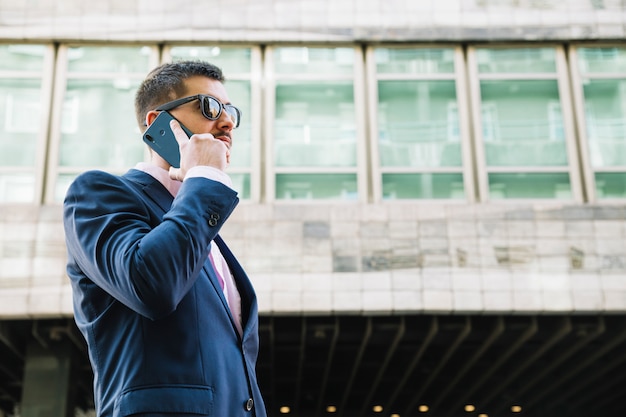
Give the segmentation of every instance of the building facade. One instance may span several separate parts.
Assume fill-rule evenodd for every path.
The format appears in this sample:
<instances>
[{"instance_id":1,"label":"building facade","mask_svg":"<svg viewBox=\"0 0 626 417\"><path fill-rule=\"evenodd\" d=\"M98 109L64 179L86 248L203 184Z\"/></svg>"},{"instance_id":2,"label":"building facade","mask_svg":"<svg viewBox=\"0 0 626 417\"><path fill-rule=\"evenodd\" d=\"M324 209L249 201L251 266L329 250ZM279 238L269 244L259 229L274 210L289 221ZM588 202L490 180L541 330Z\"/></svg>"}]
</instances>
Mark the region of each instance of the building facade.
<instances>
[{"instance_id":1,"label":"building facade","mask_svg":"<svg viewBox=\"0 0 626 417\"><path fill-rule=\"evenodd\" d=\"M230 174L243 201L221 232L250 274L258 293L266 352L260 355L260 380L266 382L270 414L370 416L459 415L622 415L626 407L618 402L626 381L614 370L626 370L626 271L626 5L617 0L387 0L300 0L162 1L0 0L0 408L6 416L43 416L50 409L89 414L89 380L76 393L71 381L88 379L82 343L72 327L71 293L66 275L61 206L65 190L76 175L90 168L122 173L148 156L134 119L133 92L148 71L162 61L205 58L223 68L230 97L243 111L244 121L236 132ZM608 395L585 394L545 383L558 375L565 387L585 379ZM463 377L481 369L486 378L468 393ZM550 374L539 371L559 356L555 350L571 352ZM523 326L520 336L496 336L489 329L510 329ZM307 364L319 356L320 376ZM44 357L56 363L52 371L41 364ZM49 394L50 380L64 381ZM552 397L541 394L554 386Z\"/></svg>"}]
</instances>

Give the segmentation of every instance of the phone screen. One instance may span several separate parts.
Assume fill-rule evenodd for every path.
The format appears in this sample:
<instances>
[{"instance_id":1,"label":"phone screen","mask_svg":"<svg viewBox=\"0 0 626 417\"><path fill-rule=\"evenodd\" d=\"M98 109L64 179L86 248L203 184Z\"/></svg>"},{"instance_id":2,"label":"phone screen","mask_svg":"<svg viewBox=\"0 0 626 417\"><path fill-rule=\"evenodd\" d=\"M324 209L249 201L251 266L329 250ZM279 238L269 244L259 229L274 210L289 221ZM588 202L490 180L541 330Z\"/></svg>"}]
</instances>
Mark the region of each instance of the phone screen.
<instances>
[{"instance_id":1,"label":"phone screen","mask_svg":"<svg viewBox=\"0 0 626 417\"><path fill-rule=\"evenodd\" d=\"M143 137L144 142L149 146L171 165L175 168L180 168L180 153L178 143L170 127L170 120L176 120L168 111L162 111L156 118L152 124L145 130ZM189 138L193 134L183 125L179 122L181 126Z\"/></svg>"}]
</instances>

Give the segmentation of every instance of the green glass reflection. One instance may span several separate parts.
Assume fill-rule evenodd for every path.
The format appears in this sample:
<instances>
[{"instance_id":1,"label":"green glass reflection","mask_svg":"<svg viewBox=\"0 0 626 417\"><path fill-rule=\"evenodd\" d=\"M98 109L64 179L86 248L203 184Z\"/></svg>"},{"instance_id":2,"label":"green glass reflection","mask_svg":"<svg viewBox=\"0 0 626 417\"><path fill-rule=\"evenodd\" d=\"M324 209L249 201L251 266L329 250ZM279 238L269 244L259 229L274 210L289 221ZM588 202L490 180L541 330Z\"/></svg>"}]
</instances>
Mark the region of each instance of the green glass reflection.
<instances>
[{"instance_id":1,"label":"green glass reflection","mask_svg":"<svg viewBox=\"0 0 626 417\"><path fill-rule=\"evenodd\" d=\"M111 72L127 73L132 72L145 73L150 70L150 58L152 53L152 49L148 47L76 47L68 48L67 54L68 58L68 72L94 72L98 73Z\"/></svg>"},{"instance_id":2,"label":"green glass reflection","mask_svg":"<svg viewBox=\"0 0 626 417\"><path fill-rule=\"evenodd\" d=\"M616 198L626 198L626 172L621 172L617 173L595 173L596 195L599 199Z\"/></svg>"},{"instance_id":3,"label":"green glass reflection","mask_svg":"<svg viewBox=\"0 0 626 417\"><path fill-rule=\"evenodd\" d=\"M492 200L505 199L571 199L572 197L570 181L568 173L492 173L488 175L489 189L489 195Z\"/></svg>"},{"instance_id":4,"label":"green glass reflection","mask_svg":"<svg viewBox=\"0 0 626 417\"><path fill-rule=\"evenodd\" d=\"M35 163L38 134L42 127L40 126L42 105L41 81L37 79L0 79L0 166L28 166L33 167Z\"/></svg>"},{"instance_id":5,"label":"green glass reflection","mask_svg":"<svg viewBox=\"0 0 626 417\"><path fill-rule=\"evenodd\" d=\"M34 198L35 182L35 178L34 174L18 174L0 173L0 203L28 203L33 202Z\"/></svg>"},{"instance_id":6,"label":"green glass reflection","mask_svg":"<svg viewBox=\"0 0 626 417\"><path fill-rule=\"evenodd\" d=\"M57 180L55 184L54 195L54 202L63 202L66 194L71 184L77 176L77 174L60 174L57 176Z\"/></svg>"},{"instance_id":7,"label":"green glass reflection","mask_svg":"<svg viewBox=\"0 0 626 417\"><path fill-rule=\"evenodd\" d=\"M605 73L626 72L626 48L610 47L603 48L577 48L579 65L581 73Z\"/></svg>"},{"instance_id":8,"label":"green glass reflection","mask_svg":"<svg viewBox=\"0 0 626 417\"><path fill-rule=\"evenodd\" d=\"M557 80L498 80L498 81L481 81L481 104L483 135L486 159L488 166L564 166L568 164L562 113Z\"/></svg>"},{"instance_id":9,"label":"green glass reflection","mask_svg":"<svg viewBox=\"0 0 626 417\"><path fill-rule=\"evenodd\" d=\"M0 45L0 70L36 71L41 71L43 67L44 58L47 46L41 45L15 44L17 45Z\"/></svg>"},{"instance_id":10,"label":"green glass reflection","mask_svg":"<svg viewBox=\"0 0 626 417\"><path fill-rule=\"evenodd\" d=\"M378 96L379 148L381 166L406 167L460 167L462 163L458 108L454 81L380 81L378 85Z\"/></svg>"},{"instance_id":11,"label":"green glass reflection","mask_svg":"<svg viewBox=\"0 0 626 417\"><path fill-rule=\"evenodd\" d=\"M496 73L556 73L556 52L554 48L483 48L476 50L476 56L479 73L483 74Z\"/></svg>"},{"instance_id":12,"label":"green glass reflection","mask_svg":"<svg viewBox=\"0 0 626 417\"><path fill-rule=\"evenodd\" d=\"M327 199L342 200L355 200L358 198L357 189L357 179L356 174L276 174L276 199L295 200Z\"/></svg>"},{"instance_id":13,"label":"green glass reflection","mask_svg":"<svg viewBox=\"0 0 626 417\"><path fill-rule=\"evenodd\" d=\"M626 168L626 80L587 80L583 86L584 93L589 155L592 167L598 168L622 166Z\"/></svg>"},{"instance_id":14,"label":"green glass reflection","mask_svg":"<svg viewBox=\"0 0 626 417\"><path fill-rule=\"evenodd\" d=\"M233 184L233 189L237 191L239 198L244 199L250 199L250 191L251 193L250 184L250 174L234 173L228 173L231 179Z\"/></svg>"},{"instance_id":15,"label":"green glass reflection","mask_svg":"<svg viewBox=\"0 0 626 417\"><path fill-rule=\"evenodd\" d=\"M376 68L379 74L391 73L406 74L452 74L455 72L454 65L454 49L425 49L391 48L377 48L374 53L375 54Z\"/></svg>"},{"instance_id":16,"label":"green glass reflection","mask_svg":"<svg viewBox=\"0 0 626 417\"><path fill-rule=\"evenodd\" d=\"M252 112L251 107L251 89L249 81L242 81L234 80L232 81L227 81L225 85L231 102L241 110L242 114L241 124L237 129L233 131L233 146L230 163L232 167L250 167L252 154L251 148L252 138L252 129L250 117Z\"/></svg>"},{"instance_id":17,"label":"green glass reflection","mask_svg":"<svg viewBox=\"0 0 626 417\"><path fill-rule=\"evenodd\" d=\"M383 199L387 200L402 199L465 199L465 194L462 174L448 173L416 173L414 174L383 174L382 179L383 195Z\"/></svg>"},{"instance_id":18,"label":"green glass reflection","mask_svg":"<svg viewBox=\"0 0 626 417\"><path fill-rule=\"evenodd\" d=\"M283 47L274 49L275 70L277 74L311 74L318 75L327 74L336 76L339 75L352 75L355 57L353 48L320 48L298 47Z\"/></svg>"},{"instance_id":19,"label":"green glass reflection","mask_svg":"<svg viewBox=\"0 0 626 417\"><path fill-rule=\"evenodd\" d=\"M276 113L274 125L275 129L275 165L281 167L340 167L355 167L357 163L356 140L356 128L353 87L351 82L280 82L276 88Z\"/></svg>"},{"instance_id":20,"label":"green glass reflection","mask_svg":"<svg viewBox=\"0 0 626 417\"><path fill-rule=\"evenodd\" d=\"M238 73L247 73L251 71L251 48L226 47L220 46L178 46L172 48L170 53L173 61L190 60L202 60L207 61L221 68L226 78L229 79L229 74Z\"/></svg>"},{"instance_id":21,"label":"green glass reflection","mask_svg":"<svg viewBox=\"0 0 626 417\"><path fill-rule=\"evenodd\" d=\"M60 165L78 167L90 166L109 167L128 167L144 159L144 145L134 115L134 95L139 82L134 80L121 87L111 80L68 80L62 113L61 130Z\"/></svg>"}]
</instances>

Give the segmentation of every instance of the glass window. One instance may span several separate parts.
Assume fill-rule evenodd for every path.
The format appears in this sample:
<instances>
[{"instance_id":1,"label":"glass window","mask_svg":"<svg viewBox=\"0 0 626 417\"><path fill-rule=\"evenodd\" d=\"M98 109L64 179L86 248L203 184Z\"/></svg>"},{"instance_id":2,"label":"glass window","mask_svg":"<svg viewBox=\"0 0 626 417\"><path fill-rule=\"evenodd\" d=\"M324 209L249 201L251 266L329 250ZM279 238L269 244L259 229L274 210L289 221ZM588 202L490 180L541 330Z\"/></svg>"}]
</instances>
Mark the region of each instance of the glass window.
<instances>
[{"instance_id":1,"label":"glass window","mask_svg":"<svg viewBox=\"0 0 626 417\"><path fill-rule=\"evenodd\" d=\"M44 142L48 119L46 115L50 91L43 84L46 56L50 48L43 45L0 45L0 203L18 202L31 203L36 201L38 179L41 175L38 159L45 151Z\"/></svg>"},{"instance_id":2,"label":"glass window","mask_svg":"<svg viewBox=\"0 0 626 417\"><path fill-rule=\"evenodd\" d=\"M481 93L483 128L483 136L487 165L512 167L519 166L566 166L568 161L557 80L521 80L489 81L481 81Z\"/></svg>"},{"instance_id":3,"label":"glass window","mask_svg":"<svg viewBox=\"0 0 626 417\"><path fill-rule=\"evenodd\" d=\"M275 70L277 74L306 74L319 75L323 74L334 75L345 75L352 76L354 69L354 50L351 48L320 48L298 47L283 47L276 49L274 54Z\"/></svg>"},{"instance_id":4,"label":"glass window","mask_svg":"<svg viewBox=\"0 0 626 417\"><path fill-rule=\"evenodd\" d=\"M252 191L251 186L251 179L254 156L252 109L253 94L252 89L253 66L252 49L243 47L203 46L174 46L169 49L169 54L173 61L188 60L203 60L220 67L226 79L225 85L231 102L242 111L242 120L240 126L233 133L233 148L228 172L241 199L250 199Z\"/></svg>"},{"instance_id":5,"label":"glass window","mask_svg":"<svg viewBox=\"0 0 626 417\"><path fill-rule=\"evenodd\" d=\"M326 199L353 200L357 198L357 181L356 174L277 174L276 179L276 193L278 199Z\"/></svg>"},{"instance_id":6,"label":"glass window","mask_svg":"<svg viewBox=\"0 0 626 417\"><path fill-rule=\"evenodd\" d=\"M273 132L273 164L276 174L274 178L275 198L281 200L310 199L358 200L358 183L357 178L359 137L357 129L354 83L355 50L351 48L288 48L275 48L273 55L276 75Z\"/></svg>"},{"instance_id":7,"label":"glass window","mask_svg":"<svg viewBox=\"0 0 626 417\"><path fill-rule=\"evenodd\" d=\"M380 164L384 167L461 167L462 163L461 154L460 135L455 81L378 81L378 108Z\"/></svg>"},{"instance_id":8,"label":"glass window","mask_svg":"<svg viewBox=\"0 0 626 417\"><path fill-rule=\"evenodd\" d=\"M607 172L603 173L595 173L596 193L597 198L617 198L622 199L626 198L626 172Z\"/></svg>"},{"instance_id":9,"label":"glass window","mask_svg":"<svg viewBox=\"0 0 626 417\"><path fill-rule=\"evenodd\" d=\"M40 128L34 121L39 121L41 117L42 106L41 97L41 80L35 79L21 79L9 78L0 80L0 116L0 127L0 165L6 167L10 166L31 167L35 164L38 135Z\"/></svg>"},{"instance_id":10,"label":"glass window","mask_svg":"<svg viewBox=\"0 0 626 417\"><path fill-rule=\"evenodd\" d=\"M31 174L20 174L2 173L0 176L0 203L28 203L34 201L35 181L35 177Z\"/></svg>"},{"instance_id":11,"label":"glass window","mask_svg":"<svg viewBox=\"0 0 626 417\"><path fill-rule=\"evenodd\" d=\"M96 46L86 47L73 47L68 49L67 57L68 61L68 72L73 73L85 72L92 73L114 73L118 74L129 73L143 73L150 65L152 54L152 49L148 47L102 47Z\"/></svg>"},{"instance_id":12,"label":"glass window","mask_svg":"<svg viewBox=\"0 0 626 417\"><path fill-rule=\"evenodd\" d=\"M53 196L56 201L63 197L64 191L74 176L87 169L96 168L121 173L144 159L145 148L135 117L134 98L137 87L154 64L154 52L152 48L139 46L127 47L95 47L67 47L65 56L67 60L67 75L60 116L59 143L58 157Z\"/></svg>"},{"instance_id":13,"label":"glass window","mask_svg":"<svg viewBox=\"0 0 626 417\"><path fill-rule=\"evenodd\" d=\"M134 93L140 81L134 80L121 88L116 86L115 80L68 80L63 107L63 116L61 124L61 139L59 165L63 167L114 167L123 168L132 166L143 159L144 147L134 115Z\"/></svg>"},{"instance_id":14,"label":"glass window","mask_svg":"<svg viewBox=\"0 0 626 417\"><path fill-rule=\"evenodd\" d=\"M375 51L376 70L378 74L453 74L455 71L455 54L453 49L417 49L395 48L377 48Z\"/></svg>"},{"instance_id":15,"label":"glass window","mask_svg":"<svg viewBox=\"0 0 626 417\"><path fill-rule=\"evenodd\" d=\"M532 48L504 49L477 49L475 55L479 79L480 124L476 125L475 136L483 142L478 148L485 163L487 188L482 191L481 198L502 199L573 199L571 185L568 147L574 139L567 140L558 79L558 54L555 48Z\"/></svg>"},{"instance_id":16,"label":"glass window","mask_svg":"<svg viewBox=\"0 0 626 417\"><path fill-rule=\"evenodd\" d=\"M64 200L67 190L75 178L77 174L59 174L56 181L54 192L54 201L60 202Z\"/></svg>"},{"instance_id":17,"label":"glass window","mask_svg":"<svg viewBox=\"0 0 626 417\"><path fill-rule=\"evenodd\" d=\"M430 49L376 48L373 55L376 69L377 105L377 140L382 198L386 200L405 199L465 199L465 190L463 177L462 138L456 87L455 49Z\"/></svg>"},{"instance_id":18,"label":"glass window","mask_svg":"<svg viewBox=\"0 0 626 417\"><path fill-rule=\"evenodd\" d=\"M621 167L626 167L626 115L624 103L626 103L626 79L620 80L590 80L583 85L585 101L585 112L587 123L587 137L592 168Z\"/></svg>"},{"instance_id":19,"label":"glass window","mask_svg":"<svg viewBox=\"0 0 626 417\"><path fill-rule=\"evenodd\" d=\"M290 82L279 82L276 88L276 112L274 125L275 129L275 165L281 167L336 167L341 166L356 167L356 133L353 86L351 82Z\"/></svg>"},{"instance_id":20,"label":"glass window","mask_svg":"<svg viewBox=\"0 0 626 417\"><path fill-rule=\"evenodd\" d=\"M238 191L239 195L246 199L250 198L251 193L250 174L233 173L229 173L234 189Z\"/></svg>"},{"instance_id":21,"label":"glass window","mask_svg":"<svg viewBox=\"0 0 626 417\"><path fill-rule=\"evenodd\" d=\"M476 57L479 73L484 74L520 74L543 73L556 73L556 51L551 48L520 48L512 49L504 48L502 49L478 49L476 52Z\"/></svg>"},{"instance_id":22,"label":"glass window","mask_svg":"<svg viewBox=\"0 0 626 417\"><path fill-rule=\"evenodd\" d=\"M554 198L571 199L571 189L569 175L565 173L494 173L489 175L489 184L490 198L494 200L505 199L542 198L549 199Z\"/></svg>"},{"instance_id":23,"label":"glass window","mask_svg":"<svg viewBox=\"0 0 626 417\"><path fill-rule=\"evenodd\" d=\"M591 171L595 189L595 198L602 199L626 198L625 186L626 182L626 48L606 48L578 48L577 52L584 111L586 130L586 143L582 146L587 151L589 168Z\"/></svg>"},{"instance_id":24,"label":"glass window","mask_svg":"<svg viewBox=\"0 0 626 417\"><path fill-rule=\"evenodd\" d=\"M215 46L176 46L170 48L170 54L173 61L188 60L203 60L218 66L223 72L227 80L229 79L232 74L251 73L252 58L251 57L252 53L251 48Z\"/></svg>"},{"instance_id":25,"label":"glass window","mask_svg":"<svg viewBox=\"0 0 626 417\"><path fill-rule=\"evenodd\" d=\"M463 179L463 174L437 174L433 173L399 174L383 174L383 198L391 200L396 199L413 199L417 197L427 199L461 199L465 198Z\"/></svg>"},{"instance_id":26,"label":"glass window","mask_svg":"<svg viewBox=\"0 0 626 417\"><path fill-rule=\"evenodd\" d=\"M233 133L233 146L231 159L229 169L244 168L249 177L252 160L252 126L250 116L252 114L251 101L251 88L250 81L238 81L227 81L226 86L230 98L233 104L237 106L241 111L242 117L240 125Z\"/></svg>"},{"instance_id":27,"label":"glass window","mask_svg":"<svg viewBox=\"0 0 626 417\"><path fill-rule=\"evenodd\" d=\"M26 72L30 71L39 72L42 70L44 63L44 57L48 46L42 45L34 45L24 44L20 45L8 44L0 45L0 71L15 70L22 72Z\"/></svg>"},{"instance_id":28,"label":"glass window","mask_svg":"<svg viewBox=\"0 0 626 417\"><path fill-rule=\"evenodd\" d=\"M626 73L626 48L614 47L609 47L601 48L595 47L593 48L584 47L576 49L579 57L578 64L581 72L584 73Z\"/></svg>"}]
</instances>

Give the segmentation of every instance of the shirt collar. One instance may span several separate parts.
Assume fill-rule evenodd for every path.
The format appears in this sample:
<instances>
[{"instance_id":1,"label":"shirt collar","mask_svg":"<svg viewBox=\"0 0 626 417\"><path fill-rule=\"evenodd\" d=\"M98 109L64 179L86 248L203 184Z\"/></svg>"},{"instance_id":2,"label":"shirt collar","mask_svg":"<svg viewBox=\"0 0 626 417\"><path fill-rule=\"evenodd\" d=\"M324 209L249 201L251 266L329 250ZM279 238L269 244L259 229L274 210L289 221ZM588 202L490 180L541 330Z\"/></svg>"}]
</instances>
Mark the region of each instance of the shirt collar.
<instances>
[{"instance_id":1,"label":"shirt collar","mask_svg":"<svg viewBox=\"0 0 626 417\"><path fill-rule=\"evenodd\" d=\"M139 162L135 167L136 169L144 172L152 176L158 181L175 197L179 190L182 183L181 181L171 179L168 171L155 165L149 163L143 162Z\"/></svg>"}]
</instances>

